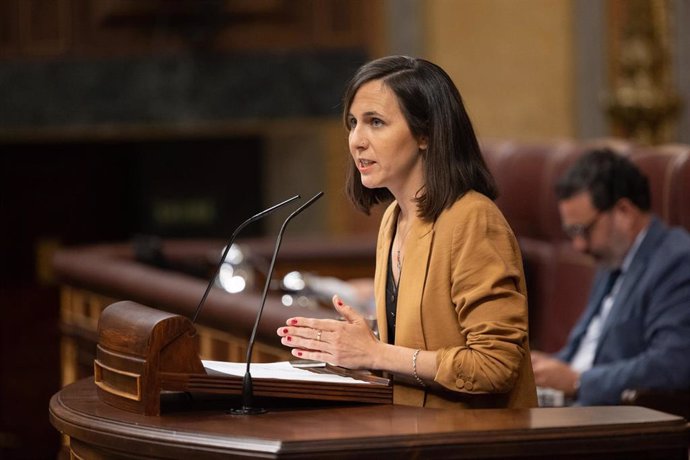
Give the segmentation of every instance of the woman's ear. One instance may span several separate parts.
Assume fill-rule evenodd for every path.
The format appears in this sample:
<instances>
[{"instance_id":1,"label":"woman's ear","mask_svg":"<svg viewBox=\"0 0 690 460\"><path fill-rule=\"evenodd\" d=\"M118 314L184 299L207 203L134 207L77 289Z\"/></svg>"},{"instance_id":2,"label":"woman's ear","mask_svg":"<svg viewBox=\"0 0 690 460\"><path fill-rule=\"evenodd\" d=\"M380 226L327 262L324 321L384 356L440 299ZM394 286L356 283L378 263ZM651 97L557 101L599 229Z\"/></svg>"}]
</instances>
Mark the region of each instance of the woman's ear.
<instances>
[{"instance_id":1,"label":"woman's ear","mask_svg":"<svg viewBox=\"0 0 690 460\"><path fill-rule=\"evenodd\" d=\"M418 146L419 150L426 150L428 147L428 138L425 136L421 136L418 141Z\"/></svg>"}]
</instances>

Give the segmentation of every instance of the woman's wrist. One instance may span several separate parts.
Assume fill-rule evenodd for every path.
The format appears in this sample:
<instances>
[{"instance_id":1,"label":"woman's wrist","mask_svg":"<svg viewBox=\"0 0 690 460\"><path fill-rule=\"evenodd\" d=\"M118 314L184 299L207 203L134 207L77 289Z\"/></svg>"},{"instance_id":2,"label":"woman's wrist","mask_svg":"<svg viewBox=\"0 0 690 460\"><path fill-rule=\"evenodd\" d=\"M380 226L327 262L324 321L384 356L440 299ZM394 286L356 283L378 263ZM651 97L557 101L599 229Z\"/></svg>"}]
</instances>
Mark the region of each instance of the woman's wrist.
<instances>
[{"instance_id":1,"label":"woman's wrist","mask_svg":"<svg viewBox=\"0 0 690 460\"><path fill-rule=\"evenodd\" d=\"M390 363L390 358L389 356L390 348L394 346L380 341L377 341L376 345L374 346L371 358L371 370L391 371L385 363Z\"/></svg>"},{"instance_id":2,"label":"woman's wrist","mask_svg":"<svg viewBox=\"0 0 690 460\"><path fill-rule=\"evenodd\" d=\"M423 387L427 387L424 381L419 377L417 370L417 360L418 356L421 351L421 349L417 349L413 352L412 359L412 373L413 377L419 386Z\"/></svg>"},{"instance_id":3,"label":"woman's wrist","mask_svg":"<svg viewBox=\"0 0 690 460\"><path fill-rule=\"evenodd\" d=\"M429 361L430 357L430 352L422 350L379 342L372 354L372 370L376 370L388 372L405 377L406 381L422 387L428 386L426 382L433 381L434 371L429 367L432 365Z\"/></svg>"}]
</instances>

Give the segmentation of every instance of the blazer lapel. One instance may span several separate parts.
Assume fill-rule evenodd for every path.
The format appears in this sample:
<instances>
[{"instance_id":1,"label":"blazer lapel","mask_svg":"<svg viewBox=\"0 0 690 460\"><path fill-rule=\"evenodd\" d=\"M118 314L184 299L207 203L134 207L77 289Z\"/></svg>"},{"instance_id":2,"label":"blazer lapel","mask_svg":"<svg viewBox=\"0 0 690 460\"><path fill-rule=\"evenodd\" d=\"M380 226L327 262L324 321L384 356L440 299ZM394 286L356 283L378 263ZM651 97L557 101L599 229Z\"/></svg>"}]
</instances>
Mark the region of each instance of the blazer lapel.
<instances>
[{"instance_id":1,"label":"blazer lapel","mask_svg":"<svg viewBox=\"0 0 690 460\"><path fill-rule=\"evenodd\" d=\"M605 320L597 347L597 355L605 339L607 333L616 318L626 317L627 310L631 309L634 303L628 300L645 271L649 259L658 245L665 232L664 226L658 219L654 218L650 226L646 235L626 272L623 273L622 283L617 293L610 313Z\"/></svg>"},{"instance_id":2,"label":"blazer lapel","mask_svg":"<svg viewBox=\"0 0 690 460\"><path fill-rule=\"evenodd\" d=\"M375 300L377 315L377 324L380 341L388 343L387 330L386 301L386 285L388 265L390 260L389 256L396 222L399 209L396 204L394 208L390 213L386 213L382 222L382 231L378 239L377 246L377 252L375 272Z\"/></svg>"},{"instance_id":3,"label":"blazer lapel","mask_svg":"<svg viewBox=\"0 0 690 460\"><path fill-rule=\"evenodd\" d=\"M404 243L404 256L398 297L396 317L396 344L416 348L426 348L426 344L422 326L422 298L424 291L433 238L433 224L418 220Z\"/></svg>"}]
</instances>

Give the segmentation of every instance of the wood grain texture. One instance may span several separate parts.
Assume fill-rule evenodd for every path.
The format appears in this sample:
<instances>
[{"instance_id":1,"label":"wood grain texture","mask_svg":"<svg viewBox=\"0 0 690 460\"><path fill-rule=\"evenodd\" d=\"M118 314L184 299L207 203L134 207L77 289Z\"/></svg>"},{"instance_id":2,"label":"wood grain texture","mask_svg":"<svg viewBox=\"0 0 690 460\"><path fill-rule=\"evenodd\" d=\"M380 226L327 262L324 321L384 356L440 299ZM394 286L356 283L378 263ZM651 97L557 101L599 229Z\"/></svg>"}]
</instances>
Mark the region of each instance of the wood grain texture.
<instances>
[{"instance_id":1,"label":"wood grain texture","mask_svg":"<svg viewBox=\"0 0 690 460\"><path fill-rule=\"evenodd\" d=\"M190 458L229 458L244 457L265 458L436 458L485 458L522 459L532 458L687 459L688 426L682 418L635 406L528 409L524 410L473 410L455 411L388 405L287 406L278 402L267 414L257 416L230 416L223 407L227 402L172 404L162 417L146 417L112 408L100 403L91 380L82 380L65 388L53 397L50 404L50 419L56 428L71 438L71 445L76 454L90 454L90 458Z\"/></svg>"}]
</instances>

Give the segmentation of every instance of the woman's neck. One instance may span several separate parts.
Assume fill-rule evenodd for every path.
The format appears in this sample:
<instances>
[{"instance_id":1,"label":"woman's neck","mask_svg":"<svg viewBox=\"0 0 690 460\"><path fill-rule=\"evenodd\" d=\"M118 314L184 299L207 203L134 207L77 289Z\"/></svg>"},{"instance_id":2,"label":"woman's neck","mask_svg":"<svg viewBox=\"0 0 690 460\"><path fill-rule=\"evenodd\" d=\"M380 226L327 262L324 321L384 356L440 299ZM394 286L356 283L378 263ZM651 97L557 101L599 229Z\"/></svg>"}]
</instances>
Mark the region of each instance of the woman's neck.
<instances>
[{"instance_id":1,"label":"woman's neck","mask_svg":"<svg viewBox=\"0 0 690 460\"><path fill-rule=\"evenodd\" d=\"M421 188L417 188L412 191L411 189L404 193L393 194L400 209L398 219L399 222L406 223L414 219L417 214L417 208L418 206L416 198L418 192Z\"/></svg>"},{"instance_id":2,"label":"woman's neck","mask_svg":"<svg viewBox=\"0 0 690 460\"><path fill-rule=\"evenodd\" d=\"M402 182L397 183L395 187L388 187L390 191L396 200L400 209L400 213L399 220L405 221L413 219L417 214L417 203L416 198L424 187L424 182L423 175L420 163L410 172Z\"/></svg>"}]
</instances>

